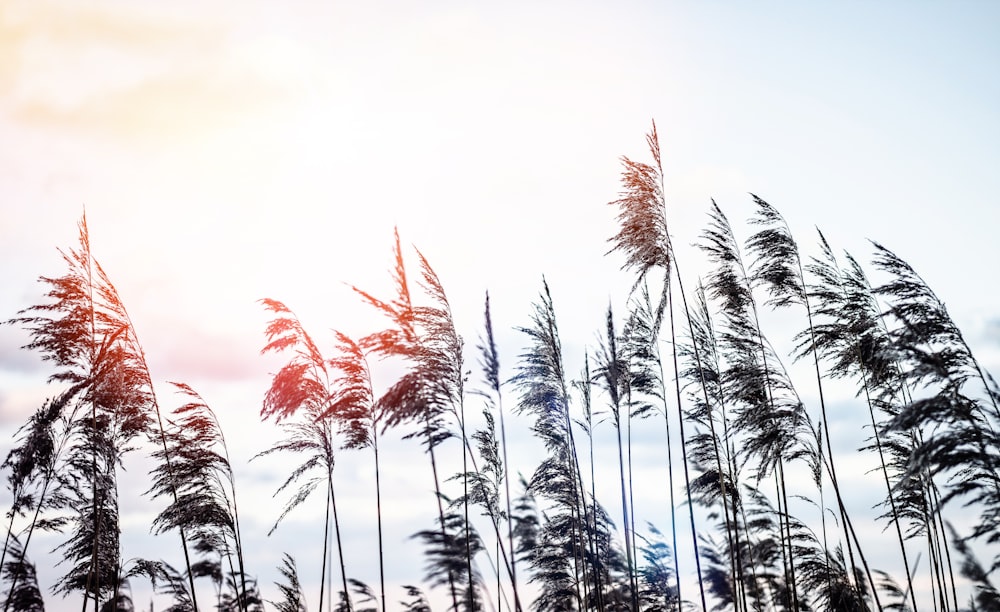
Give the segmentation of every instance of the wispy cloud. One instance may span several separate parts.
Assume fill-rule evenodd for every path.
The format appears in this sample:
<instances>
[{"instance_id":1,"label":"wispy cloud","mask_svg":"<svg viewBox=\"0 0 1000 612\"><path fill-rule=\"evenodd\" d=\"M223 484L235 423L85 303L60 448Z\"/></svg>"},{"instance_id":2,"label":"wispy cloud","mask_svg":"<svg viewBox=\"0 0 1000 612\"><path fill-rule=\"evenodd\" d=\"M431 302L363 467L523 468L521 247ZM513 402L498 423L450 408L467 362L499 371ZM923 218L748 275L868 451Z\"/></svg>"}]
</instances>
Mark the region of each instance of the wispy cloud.
<instances>
[{"instance_id":1,"label":"wispy cloud","mask_svg":"<svg viewBox=\"0 0 1000 612\"><path fill-rule=\"evenodd\" d=\"M201 15L197 21L162 8L41 3L5 10L0 17L0 69L0 86L8 93L0 109L16 122L60 131L136 142L169 142L227 127L287 99L287 81L268 58L290 56L279 40L240 40L234 30Z\"/></svg>"}]
</instances>

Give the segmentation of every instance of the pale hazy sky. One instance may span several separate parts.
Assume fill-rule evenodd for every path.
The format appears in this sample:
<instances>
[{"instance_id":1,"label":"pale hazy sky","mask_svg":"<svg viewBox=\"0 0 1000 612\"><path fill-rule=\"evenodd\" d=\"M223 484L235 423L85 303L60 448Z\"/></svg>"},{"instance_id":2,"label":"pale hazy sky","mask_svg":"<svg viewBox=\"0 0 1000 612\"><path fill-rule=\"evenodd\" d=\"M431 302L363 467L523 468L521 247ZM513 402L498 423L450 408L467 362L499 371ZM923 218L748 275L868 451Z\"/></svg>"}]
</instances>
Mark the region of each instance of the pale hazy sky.
<instances>
[{"instance_id":1,"label":"pale hazy sky","mask_svg":"<svg viewBox=\"0 0 1000 612\"><path fill-rule=\"evenodd\" d=\"M38 275L59 276L64 269L56 249L76 246L76 223L85 206L95 254L118 288L143 342L164 405L176 405L164 381L181 380L198 389L221 416L232 447L245 513L250 568L270 598L281 551L293 552L303 568L318 564L322 504L305 506L267 541L263 535L280 510L270 496L288 465L272 458L246 463L277 437L274 427L255 423L276 360L259 357L266 316L255 300L275 297L296 310L316 338L332 344L329 328L362 334L381 324L352 297L348 284L388 293L393 226L430 259L449 293L459 330L471 348L480 334L483 293L489 288L507 376L523 343L512 327L526 325L544 273L552 288L570 370L576 371L610 300L620 308L631 279L617 273L620 259L604 256L614 223L621 155L648 162L643 136L655 118L663 149L672 231L681 248L695 241L713 197L745 238L751 191L782 210L803 247L812 252L817 225L835 247L869 260L868 237L881 241L911 263L940 295L986 365L1000 371L1000 293L997 289L1000 165L1000 6L991 2L767 3L623 2L542 2L4 2L0 13L0 320L42 299ZM393 583L420 581L422 562L407 536L431 524L430 476L416 444L393 441L384 495L393 503L386 536L399 555L389 563ZM4 325L0 330L0 447L5 456L13 431L48 395L46 366L21 347L25 334ZM376 585L369 456L351 452L338 467L351 575ZM137 460L122 478L125 555L163 556L179 565L174 539L144 536L155 509L142 498L146 468ZM669 528L654 485L637 502L639 517ZM53 579L51 539L31 544L45 589ZM661 483L656 429L649 429L648 479ZM680 248L681 264L691 280L705 269L696 252ZM136 584L137 605L148 605L148 585ZM52 599L51 609L73 609L77 601ZM776 320L776 335L800 325ZM520 440L529 456L535 442Z\"/></svg>"}]
</instances>

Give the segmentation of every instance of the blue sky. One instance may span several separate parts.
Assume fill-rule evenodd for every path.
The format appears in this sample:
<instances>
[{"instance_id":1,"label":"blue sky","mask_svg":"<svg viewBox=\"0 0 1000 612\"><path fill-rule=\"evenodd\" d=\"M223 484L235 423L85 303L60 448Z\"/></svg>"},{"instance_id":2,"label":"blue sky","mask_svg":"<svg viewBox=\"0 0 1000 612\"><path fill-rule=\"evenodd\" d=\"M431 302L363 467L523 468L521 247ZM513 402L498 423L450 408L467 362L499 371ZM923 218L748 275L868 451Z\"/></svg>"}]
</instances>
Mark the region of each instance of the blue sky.
<instances>
[{"instance_id":1,"label":"blue sky","mask_svg":"<svg viewBox=\"0 0 1000 612\"><path fill-rule=\"evenodd\" d=\"M937 291L987 367L1000 368L1000 294L993 287L1000 216L1000 81L994 76L1000 59L1000 9L990 2L767 3L512 2L495 5L449 2L180 3L11 2L0 9L0 318L40 300L39 275L58 276L63 269L56 249L75 245L77 220L86 206L94 251L118 288L138 329L162 396L169 399L168 380L183 380L202 392L228 429L243 497L252 500L245 528L267 531L280 506L269 498L288 465L272 460L246 461L277 437L273 426L254 423L276 359L259 357L266 315L255 300L269 296L290 305L319 339L332 327L357 335L381 324L351 293L349 284L387 294L393 226L430 259L449 293L459 330L471 347L480 334L483 294L490 290L507 375L524 343L513 327L526 324L544 275L552 287L570 369L577 372L585 348L593 346L609 300L621 309L630 282L605 242L616 230L610 201L617 197L621 155L648 162L643 137L655 119L663 151L669 212L683 272L691 281L708 269L693 244L714 197L745 239L753 192L781 210L807 253L815 253L814 227L865 262L875 238L909 261ZM391 563L393 581L418 581L421 562L407 537L431 517L430 480L415 444L391 442L390 499L426 501L395 504L388 531L401 552ZM50 394L45 364L21 349L25 334L5 325L0 330L0 449L6 454L13 430ZM349 572L371 583L378 580L370 545L372 480L366 457L348 454L339 470L353 544ZM249 535L252 567L269 597L281 550L294 551L304 565L321 530L322 505L313 504L294 516L270 539ZM154 553L167 543L142 536L154 508L140 498L126 509L125 555ZM665 529L659 492L637 501L637 511ZM769 321L774 342L786 345L800 324L783 316ZM121 481L131 494L144 490L145 469L138 456ZM663 481L656 457L648 457L647 479ZM56 574L38 557L43 582ZM535 443L521 439L528 457Z\"/></svg>"}]
</instances>

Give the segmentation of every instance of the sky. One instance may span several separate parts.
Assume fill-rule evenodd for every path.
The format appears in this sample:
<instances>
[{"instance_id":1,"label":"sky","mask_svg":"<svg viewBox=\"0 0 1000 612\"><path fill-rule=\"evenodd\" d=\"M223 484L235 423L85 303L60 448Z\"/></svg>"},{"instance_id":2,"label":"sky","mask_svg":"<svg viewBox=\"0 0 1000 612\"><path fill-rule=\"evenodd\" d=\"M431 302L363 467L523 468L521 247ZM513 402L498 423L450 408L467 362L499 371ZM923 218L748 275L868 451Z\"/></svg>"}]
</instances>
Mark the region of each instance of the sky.
<instances>
[{"instance_id":1,"label":"sky","mask_svg":"<svg viewBox=\"0 0 1000 612\"><path fill-rule=\"evenodd\" d=\"M43 2L4 2L0 12L0 320L43 300L38 276L58 276L65 270L58 250L76 246L78 222L85 210L94 253L115 284L137 328L163 405L180 405L166 381L186 381L219 413L234 459L251 570L270 599L282 551L296 555L315 610L324 506L308 503L266 538L284 500L271 497L292 464L274 457L249 460L279 438L278 428L258 420L261 401L281 358L260 355L268 316L257 300L275 298L291 306L314 336L332 348L332 329L363 335L384 323L359 301L352 285L388 297L394 227L415 267L414 244L428 258L447 290L458 329L471 349L481 335L484 295L489 290L505 376L512 375L543 277L551 286L570 372L593 347L609 303L621 310L631 281L606 241L614 234L621 156L649 162L644 137L655 120L662 149L670 221L682 274L692 284L708 267L693 247L714 198L744 239L754 193L781 210L807 255L815 252L817 226L839 252L845 249L867 263L874 238L907 259L941 297L984 365L1000 372L1000 295L994 284L1000 214L1000 81L994 76L1000 59L1000 8L992 2L766 3L625 2L283 2ZM431 479L418 446L391 433L386 441L390 599L402 597L397 585L421 581L423 561L409 535L431 524ZM45 383L50 372L16 326L0 326L0 452L8 453L14 431L55 388ZM373 477L368 456L345 452L338 472L349 574L375 585L378 578L372 540ZM139 495L148 487L147 466L136 456L121 477L125 555L178 557L171 538L147 535L156 506ZM636 434L651 441L637 457L637 473L654 485L662 485L661 431L651 425ZM667 529L663 486L648 486L636 501L638 515ZM57 576L50 538L32 548L44 589ZM833 423L843 449L857 448L855 417L846 409ZM767 322L787 347L799 324L783 314ZM539 452L521 422L514 442L527 458ZM133 584L138 606L148 605L148 584ZM51 610L71 609L77 601L51 598Z\"/></svg>"}]
</instances>

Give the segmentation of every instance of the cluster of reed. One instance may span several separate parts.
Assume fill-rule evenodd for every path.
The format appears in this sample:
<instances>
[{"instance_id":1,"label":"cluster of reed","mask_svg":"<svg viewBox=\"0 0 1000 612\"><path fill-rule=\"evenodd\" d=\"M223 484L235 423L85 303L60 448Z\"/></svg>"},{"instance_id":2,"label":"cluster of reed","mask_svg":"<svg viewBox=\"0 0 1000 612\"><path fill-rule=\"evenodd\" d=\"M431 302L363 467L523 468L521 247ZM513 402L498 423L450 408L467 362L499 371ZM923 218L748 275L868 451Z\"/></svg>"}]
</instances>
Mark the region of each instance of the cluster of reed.
<instances>
[{"instance_id":1,"label":"cluster of reed","mask_svg":"<svg viewBox=\"0 0 1000 612\"><path fill-rule=\"evenodd\" d=\"M259 455L286 454L301 460L277 491L289 497L273 528L317 490L327 501L317 606L346 610L387 610L382 513L380 438L392 428L421 443L435 484L436 523L414 535L425 547L424 587L405 586L404 610L431 610L426 588L441 593L448 609L569 610L1000 610L1000 597L992 577L1000 567L1000 389L980 365L942 303L906 262L876 243L873 266L886 282L872 287L862 265L848 253L839 258L820 233L820 256L805 260L778 210L755 196L754 233L741 245L723 211L714 204L698 244L712 268L702 283L685 285L669 230L656 126L647 137L652 164L623 159L621 196L615 201L619 231L609 240L634 280L623 318L608 309L597 346L577 375L566 372L553 299L547 283L530 311L513 376L503 381L488 297L475 354L483 383L470 388L466 346L456 328L442 282L419 250L417 281L412 283L397 233L394 248L394 294L384 299L357 288L356 295L384 318L385 328L356 339L336 331L329 352L309 335L291 309L275 299L261 301L271 317L263 350L287 357L263 399L261 418L275 421L285 437ZM48 302L27 308L9 321L30 332L28 346L52 364L58 390L19 431L2 467L12 499L0 567L5 612L45 609L42 591L28 553L34 533L55 530L66 537L56 552L68 569L51 589L61 596L77 594L96 611L132 610L128 580L146 577L172 602L168 610L260 611L266 605L245 561L232 465L216 414L190 385L173 383L187 403L164 414L136 331L111 281L93 257L84 218L78 247L63 254L68 271L58 278L45 278ZM884 488L878 520L886 542L861 541L834 450L824 389L834 381L852 384L870 436L861 451L875 457ZM377 589L347 575L334 484L336 457L357 448L372 453L380 576ZM148 499L162 506L152 530L179 540L176 567L161 559L126 559L121 552L117 476L128 454L142 450L155 461ZM632 431L636 419L663 419L670 532L636 532ZM597 497L593 435L601 411L615 430L619 482L612 487L622 516L611 517ZM791 355L779 355L761 329L764 309L795 309L803 321ZM510 463L506 434L512 418L527 420L545 455L537 467ZM285 555L275 607L283 612L305 611L307 603L294 558ZM785 364L789 359L810 365L818 402L803 402ZM374 388L369 364L372 359L404 363L403 374L387 389ZM870 566L874 545L895 547L899 558L892 573ZM441 475L441 445L457 445L463 461L459 474ZM818 525L796 517L795 499L819 507ZM679 523L690 524L690 560L677 555ZM956 507L973 518L962 532L953 528L947 511ZM197 601L199 581L213 584L215 601ZM809 474L808 483L790 483L791 472ZM340 584L325 580L336 559ZM976 554L993 549L993 560L980 563ZM512 473L530 473L512 488Z\"/></svg>"}]
</instances>

